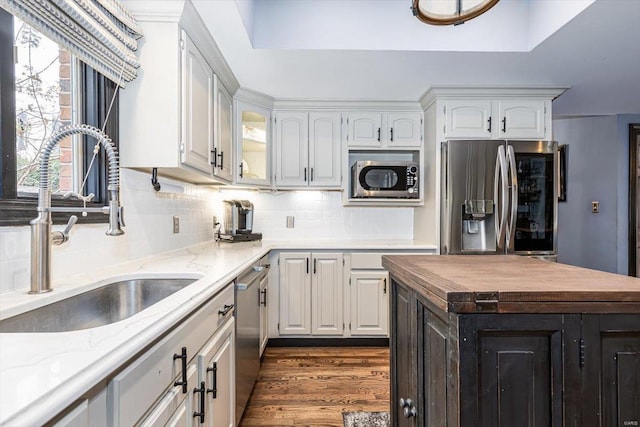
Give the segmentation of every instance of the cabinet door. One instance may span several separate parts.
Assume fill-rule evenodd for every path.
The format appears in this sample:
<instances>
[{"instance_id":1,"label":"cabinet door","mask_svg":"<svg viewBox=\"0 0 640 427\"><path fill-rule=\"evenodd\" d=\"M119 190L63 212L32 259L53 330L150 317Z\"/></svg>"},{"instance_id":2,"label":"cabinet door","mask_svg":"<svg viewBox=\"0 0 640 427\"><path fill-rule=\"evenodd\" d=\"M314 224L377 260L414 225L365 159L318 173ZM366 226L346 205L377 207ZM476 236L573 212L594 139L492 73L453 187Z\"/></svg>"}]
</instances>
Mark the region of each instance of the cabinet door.
<instances>
[{"instance_id":1,"label":"cabinet door","mask_svg":"<svg viewBox=\"0 0 640 427\"><path fill-rule=\"evenodd\" d=\"M350 276L350 288L351 292L350 305L350 317L351 335L379 335L386 336L388 332L388 309L389 305L388 296L388 272L384 271L361 271L357 272L352 272Z\"/></svg>"},{"instance_id":2,"label":"cabinet door","mask_svg":"<svg viewBox=\"0 0 640 427\"><path fill-rule=\"evenodd\" d=\"M309 118L309 184L312 186L340 186L341 182L341 165L340 161L341 157L340 143L341 131L341 117L340 113L330 113L310 113Z\"/></svg>"},{"instance_id":3,"label":"cabinet door","mask_svg":"<svg viewBox=\"0 0 640 427\"><path fill-rule=\"evenodd\" d=\"M422 115L419 113L388 113L387 118L387 147L420 147L422 144Z\"/></svg>"},{"instance_id":4,"label":"cabinet door","mask_svg":"<svg viewBox=\"0 0 640 427\"><path fill-rule=\"evenodd\" d=\"M276 165L275 184L282 186L307 186L309 177L308 162L308 114L296 112L278 112L276 116Z\"/></svg>"},{"instance_id":5,"label":"cabinet door","mask_svg":"<svg viewBox=\"0 0 640 427\"><path fill-rule=\"evenodd\" d=\"M372 113L351 113L348 117L348 147L381 147L384 136L382 130L382 113L370 112Z\"/></svg>"},{"instance_id":6,"label":"cabinet door","mask_svg":"<svg viewBox=\"0 0 640 427\"><path fill-rule=\"evenodd\" d=\"M636 314L619 315L583 315L583 341L585 349L583 376L584 380L583 387L583 425L604 426L634 426L640 424L640 315Z\"/></svg>"},{"instance_id":7,"label":"cabinet door","mask_svg":"<svg viewBox=\"0 0 640 427\"><path fill-rule=\"evenodd\" d=\"M270 110L244 102L236 101L236 144L237 148L236 175L237 182L242 183L268 185L270 181L270 152L271 142Z\"/></svg>"},{"instance_id":8,"label":"cabinet door","mask_svg":"<svg viewBox=\"0 0 640 427\"><path fill-rule=\"evenodd\" d=\"M546 426L578 425L564 421L566 417L570 417L570 411L564 411L565 403L579 376L577 352L577 342L579 338L580 320L578 315L506 315L480 314L459 317L460 375L461 405L460 426L502 426L513 425Z\"/></svg>"},{"instance_id":9,"label":"cabinet door","mask_svg":"<svg viewBox=\"0 0 640 427\"><path fill-rule=\"evenodd\" d=\"M212 70L191 40L183 30L182 35L183 42L182 63L182 142L181 146L182 156L182 163L209 174L211 173L211 152L213 148L214 134L214 107L213 103L214 85L214 75Z\"/></svg>"},{"instance_id":10,"label":"cabinet door","mask_svg":"<svg viewBox=\"0 0 640 427\"><path fill-rule=\"evenodd\" d=\"M490 138L499 124L493 122L492 113L492 102L489 100L452 100L445 103L445 136L448 138Z\"/></svg>"},{"instance_id":11,"label":"cabinet door","mask_svg":"<svg viewBox=\"0 0 640 427\"><path fill-rule=\"evenodd\" d=\"M279 316L279 335L307 335L311 333L311 298L310 261L311 253L306 253L281 253L279 259L279 277L280 281L279 298L280 305Z\"/></svg>"},{"instance_id":12,"label":"cabinet door","mask_svg":"<svg viewBox=\"0 0 640 427\"><path fill-rule=\"evenodd\" d=\"M392 281L392 306L390 343L391 369L391 425L399 427L412 427L417 426L417 416L413 416L412 412L418 400L418 395L416 379L417 375L417 363L415 353L417 347L416 332L417 319L416 298L413 292L396 281ZM404 415L406 409L408 417Z\"/></svg>"},{"instance_id":13,"label":"cabinet door","mask_svg":"<svg viewBox=\"0 0 640 427\"><path fill-rule=\"evenodd\" d=\"M544 100L532 100L530 101L498 101L498 115L500 122L495 124L499 128L498 137L507 139L511 138L518 139L541 139L545 138L545 120L546 112Z\"/></svg>"},{"instance_id":14,"label":"cabinet door","mask_svg":"<svg viewBox=\"0 0 640 427\"><path fill-rule=\"evenodd\" d=\"M232 130L233 116L233 107L232 98L224 87L217 81L216 86L216 128L215 151L216 159L212 161L215 165L213 169L214 175L227 181L232 182L233 148Z\"/></svg>"},{"instance_id":15,"label":"cabinet door","mask_svg":"<svg viewBox=\"0 0 640 427\"><path fill-rule=\"evenodd\" d=\"M265 276L260 282L260 356L262 356L263 352L266 347L268 340L268 307L267 305L269 296L268 293L268 276Z\"/></svg>"},{"instance_id":16,"label":"cabinet door","mask_svg":"<svg viewBox=\"0 0 640 427\"><path fill-rule=\"evenodd\" d=\"M204 381L206 390L205 403L205 425L209 427L235 427L235 382L235 338L234 333L235 322L230 321L222 331L218 332L204 348L198 358L199 368L199 383Z\"/></svg>"},{"instance_id":17,"label":"cabinet door","mask_svg":"<svg viewBox=\"0 0 640 427\"><path fill-rule=\"evenodd\" d=\"M344 330L343 323L343 253L326 253L324 254L314 254L312 257L312 335L343 335Z\"/></svg>"}]
</instances>

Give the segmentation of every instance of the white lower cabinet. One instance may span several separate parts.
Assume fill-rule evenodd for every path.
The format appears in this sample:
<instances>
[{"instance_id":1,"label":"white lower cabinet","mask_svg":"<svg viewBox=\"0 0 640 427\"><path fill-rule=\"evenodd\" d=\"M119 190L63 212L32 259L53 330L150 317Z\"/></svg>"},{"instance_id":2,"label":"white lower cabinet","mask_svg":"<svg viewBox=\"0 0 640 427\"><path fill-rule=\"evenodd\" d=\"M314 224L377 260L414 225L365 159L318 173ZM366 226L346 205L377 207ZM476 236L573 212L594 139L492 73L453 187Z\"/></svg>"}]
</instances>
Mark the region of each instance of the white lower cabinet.
<instances>
[{"instance_id":1,"label":"white lower cabinet","mask_svg":"<svg viewBox=\"0 0 640 427\"><path fill-rule=\"evenodd\" d=\"M235 364L234 331L235 323L233 319L207 343L198 355L198 383L205 388L204 425L208 427L233 427L235 423Z\"/></svg>"},{"instance_id":2,"label":"white lower cabinet","mask_svg":"<svg viewBox=\"0 0 640 427\"><path fill-rule=\"evenodd\" d=\"M280 276L279 335L333 335L340 336L344 334L343 311L343 253L323 253L297 252L295 253L281 253L279 258Z\"/></svg>"},{"instance_id":3,"label":"white lower cabinet","mask_svg":"<svg viewBox=\"0 0 640 427\"><path fill-rule=\"evenodd\" d=\"M119 427L136 425L155 426L174 425L197 426L202 425L199 414L205 412L204 423L208 423L207 412L218 412L222 420L232 420L227 423L206 425L233 425L235 402L233 350L235 337L233 324L234 288L231 283L200 309L191 315L157 343L127 366L109 382L107 388L108 426ZM211 355L215 360L221 348L225 348L218 373L223 382L219 382L218 395L232 402L224 405L224 409L208 409L206 404L212 397L206 390L212 387L205 379L205 374L198 369L199 356L205 357L207 350L216 350Z\"/></svg>"},{"instance_id":4,"label":"white lower cabinet","mask_svg":"<svg viewBox=\"0 0 640 427\"><path fill-rule=\"evenodd\" d=\"M353 270L350 275L350 332L352 336L369 335L375 335L388 336L389 291L389 283L388 272L384 270L360 271Z\"/></svg>"}]
</instances>

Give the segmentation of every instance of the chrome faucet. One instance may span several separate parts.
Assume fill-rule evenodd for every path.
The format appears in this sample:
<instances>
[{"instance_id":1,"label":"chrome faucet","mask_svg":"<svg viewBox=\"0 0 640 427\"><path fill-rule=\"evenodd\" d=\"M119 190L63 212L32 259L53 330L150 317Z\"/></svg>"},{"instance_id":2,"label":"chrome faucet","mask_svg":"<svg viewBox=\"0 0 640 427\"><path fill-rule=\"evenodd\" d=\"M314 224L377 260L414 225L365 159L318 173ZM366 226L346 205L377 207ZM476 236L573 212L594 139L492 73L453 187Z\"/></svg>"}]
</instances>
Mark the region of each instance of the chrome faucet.
<instances>
[{"instance_id":1,"label":"chrome faucet","mask_svg":"<svg viewBox=\"0 0 640 427\"><path fill-rule=\"evenodd\" d=\"M40 163L39 193L37 210L38 216L30 222L31 226L31 275L30 294L37 294L51 291L51 244L60 245L69 240L69 231L77 221L77 217L72 215L63 231L52 232L51 212L100 212L109 215L109 225L106 235L115 236L125 234L121 228L124 224L123 219L123 209L120 205L119 198L119 171L117 154L111 142L110 138L97 128L86 125L72 125L64 127L50 138L43 151ZM90 208L82 207L51 207L51 191L49 183L49 164L51 152L61 139L75 134L82 134L94 137L105 149L109 166L108 183L109 200L107 206ZM74 195L85 201L89 201L93 196L83 197L73 193L66 193Z\"/></svg>"}]
</instances>

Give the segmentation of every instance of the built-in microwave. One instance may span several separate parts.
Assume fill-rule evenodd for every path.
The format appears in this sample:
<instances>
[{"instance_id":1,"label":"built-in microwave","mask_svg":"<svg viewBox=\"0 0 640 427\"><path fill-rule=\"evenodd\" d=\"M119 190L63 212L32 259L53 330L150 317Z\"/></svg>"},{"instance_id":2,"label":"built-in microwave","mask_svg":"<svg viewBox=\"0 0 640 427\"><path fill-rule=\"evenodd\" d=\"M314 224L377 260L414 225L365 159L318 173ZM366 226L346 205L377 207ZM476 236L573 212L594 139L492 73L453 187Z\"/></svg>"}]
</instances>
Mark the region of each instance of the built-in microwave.
<instances>
[{"instance_id":1,"label":"built-in microwave","mask_svg":"<svg viewBox=\"0 0 640 427\"><path fill-rule=\"evenodd\" d=\"M356 161L351 168L351 198L419 198L419 166L417 162L411 161Z\"/></svg>"}]
</instances>

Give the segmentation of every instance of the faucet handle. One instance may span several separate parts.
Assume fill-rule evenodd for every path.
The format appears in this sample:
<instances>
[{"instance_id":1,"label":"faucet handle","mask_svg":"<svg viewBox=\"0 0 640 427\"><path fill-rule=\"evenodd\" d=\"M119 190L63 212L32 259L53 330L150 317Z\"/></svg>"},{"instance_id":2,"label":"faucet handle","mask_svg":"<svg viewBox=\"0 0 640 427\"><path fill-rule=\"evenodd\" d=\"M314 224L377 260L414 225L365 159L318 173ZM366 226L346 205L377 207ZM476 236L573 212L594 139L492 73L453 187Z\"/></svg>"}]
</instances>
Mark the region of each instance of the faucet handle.
<instances>
[{"instance_id":1,"label":"faucet handle","mask_svg":"<svg viewBox=\"0 0 640 427\"><path fill-rule=\"evenodd\" d=\"M77 192L69 191L70 192L66 192L63 196L63 198L68 199L74 197L86 203L90 202L94 199L95 195L94 193L90 193L86 196L83 196Z\"/></svg>"},{"instance_id":2,"label":"faucet handle","mask_svg":"<svg viewBox=\"0 0 640 427\"><path fill-rule=\"evenodd\" d=\"M69 234L72 227L77 223L78 219L77 215L72 215L69 219L67 224L62 231L55 231L51 233L51 243L54 245L60 245L64 243L69 240Z\"/></svg>"}]
</instances>

